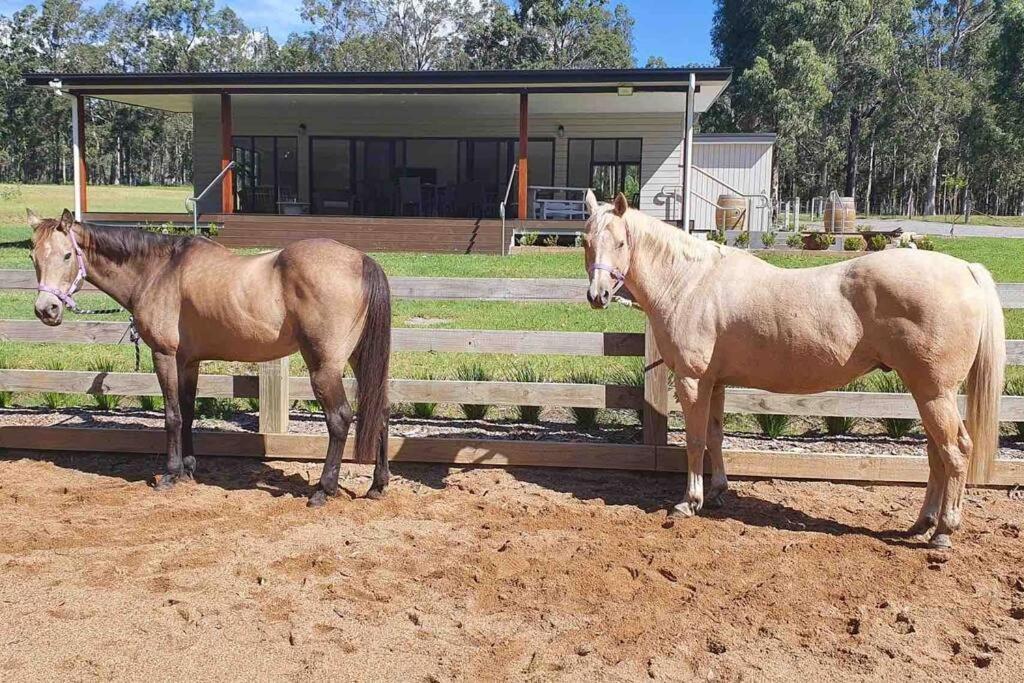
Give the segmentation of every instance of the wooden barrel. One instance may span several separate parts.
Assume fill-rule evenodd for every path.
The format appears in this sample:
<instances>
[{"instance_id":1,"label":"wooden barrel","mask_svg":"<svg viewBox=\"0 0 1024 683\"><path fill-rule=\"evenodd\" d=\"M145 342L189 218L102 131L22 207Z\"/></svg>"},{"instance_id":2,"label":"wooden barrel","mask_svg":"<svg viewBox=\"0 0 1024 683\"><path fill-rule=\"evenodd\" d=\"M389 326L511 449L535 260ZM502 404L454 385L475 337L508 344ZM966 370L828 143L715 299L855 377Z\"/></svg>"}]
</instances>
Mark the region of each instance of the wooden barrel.
<instances>
[{"instance_id":1,"label":"wooden barrel","mask_svg":"<svg viewBox=\"0 0 1024 683\"><path fill-rule=\"evenodd\" d=\"M824 229L828 232L854 232L856 228L856 209L854 197L840 197L837 204L831 197L825 202L823 215Z\"/></svg>"},{"instance_id":2,"label":"wooden barrel","mask_svg":"<svg viewBox=\"0 0 1024 683\"><path fill-rule=\"evenodd\" d=\"M742 230L746 228L747 212L747 199L737 195L723 194L718 197L715 215L717 229L721 231L728 230Z\"/></svg>"}]
</instances>

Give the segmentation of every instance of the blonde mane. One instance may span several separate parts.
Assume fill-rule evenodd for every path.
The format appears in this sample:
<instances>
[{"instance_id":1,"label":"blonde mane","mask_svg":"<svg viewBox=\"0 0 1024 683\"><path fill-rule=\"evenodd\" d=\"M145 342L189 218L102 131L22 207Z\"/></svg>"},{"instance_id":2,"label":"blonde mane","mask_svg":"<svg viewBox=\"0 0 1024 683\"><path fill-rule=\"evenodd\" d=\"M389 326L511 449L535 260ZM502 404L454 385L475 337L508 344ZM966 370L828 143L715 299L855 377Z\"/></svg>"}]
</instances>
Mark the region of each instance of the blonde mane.
<instances>
[{"instance_id":1,"label":"blonde mane","mask_svg":"<svg viewBox=\"0 0 1024 683\"><path fill-rule=\"evenodd\" d=\"M726 250L730 248L711 241L699 240L682 230L638 210L630 209L623 216L631 245L632 259L641 251L649 261L703 261L710 258L723 256Z\"/></svg>"}]
</instances>

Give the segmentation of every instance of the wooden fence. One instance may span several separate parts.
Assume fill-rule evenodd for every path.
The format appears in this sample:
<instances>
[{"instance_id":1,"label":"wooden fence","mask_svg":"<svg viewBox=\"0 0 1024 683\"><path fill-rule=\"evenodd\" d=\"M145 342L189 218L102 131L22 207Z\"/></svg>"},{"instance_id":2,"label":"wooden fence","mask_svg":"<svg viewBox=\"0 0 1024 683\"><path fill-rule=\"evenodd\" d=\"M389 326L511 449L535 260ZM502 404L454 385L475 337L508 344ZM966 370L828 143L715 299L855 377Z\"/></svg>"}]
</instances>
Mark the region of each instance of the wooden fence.
<instances>
[{"instance_id":1,"label":"wooden fence","mask_svg":"<svg viewBox=\"0 0 1024 683\"><path fill-rule=\"evenodd\" d=\"M545 382L532 383L394 379L390 384L393 402L474 403L629 409L643 411L643 442L637 445L432 438L392 438L390 456L396 460L460 464L531 465L674 471L685 470L685 449L668 445L668 414L679 407L670 396L668 375L649 333L545 332L415 329L400 328L393 331L393 350L522 355L626 356L643 357L648 368L643 387ZM287 359L260 364L257 376L201 375L198 394L203 397L259 398L260 433L196 433L197 455L230 455L321 459L326 451L326 435L288 434L288 407L293 399L313 398L308 378L289 376ZM727 450L724 456L731 475L870 481L922 482L927 480L926 458L911 457ZM918 413L910 395L863 392L828 392L812 395L785 395L746 389L728 389L725 411L815 416L916 418ZM583 301L586 281L550 279L391 278L392 293L396 298L505 301ZM0 426L0 448L15 450L65 450L142 453L161 452L165 446L163 430L114 429ZM155 375L147 373L0 369L0 390L137 396L160 394ZM127 344L126 322L69 321L54 329L33 321L1 320L0 340L16 342L86 343ZM1024 461L976 461L971 480L977 484L1010 485L1024 482ZM0 271L0 289L35 290L35 279L30 271ZM1024 422L1024 397L1003 397L1000 420ZM1024 308L1024 285L1000 285L1000 295L1006 308ZM1008 364L1024 364L1024 341L1008 341Z\"/></svg>"}]
</instances>

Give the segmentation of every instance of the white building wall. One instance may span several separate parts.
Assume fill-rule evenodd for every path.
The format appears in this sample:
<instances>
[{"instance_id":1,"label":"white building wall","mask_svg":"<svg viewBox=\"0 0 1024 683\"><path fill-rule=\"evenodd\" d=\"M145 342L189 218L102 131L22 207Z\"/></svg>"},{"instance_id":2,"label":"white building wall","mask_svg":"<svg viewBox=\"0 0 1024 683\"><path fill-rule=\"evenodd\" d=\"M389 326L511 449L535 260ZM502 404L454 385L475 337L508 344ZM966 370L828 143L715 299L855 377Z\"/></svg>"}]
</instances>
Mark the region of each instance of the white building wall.
<instances>
[{"instance_id":1,"label":"white building wall","mask_svg":"<svg viewBox=\"0 0 1024 683\"><path fill-rule=\"evenodd\" d=\"M773 136L703 136L697 135L694 144L694 165L719 179L714 181L698 171L693 172L694 200L692 215L696 228L710 229L715 226L715 208L710 202L717 202L720 194L735 194L771 196L771 178L773 143ZM758 209L765 201L755 198L751 200L752 209L748 224L753 231L766 230L770 227L770 208Z\"/></svg>"}]
</instances>

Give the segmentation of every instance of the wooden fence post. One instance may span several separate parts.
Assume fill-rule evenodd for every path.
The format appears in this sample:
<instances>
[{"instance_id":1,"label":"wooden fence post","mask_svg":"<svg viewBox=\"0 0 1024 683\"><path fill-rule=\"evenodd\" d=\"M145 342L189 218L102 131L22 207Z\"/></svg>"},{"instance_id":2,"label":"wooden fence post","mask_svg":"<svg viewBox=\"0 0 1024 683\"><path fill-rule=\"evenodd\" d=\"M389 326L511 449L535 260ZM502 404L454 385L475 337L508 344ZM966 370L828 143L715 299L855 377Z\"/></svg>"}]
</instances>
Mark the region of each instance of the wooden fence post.
<instances>
[{"instance_id":1,"label":"wooden fence post","mask_svg":"<svg viewBox=\"0 0 1024 683\"><path fill-rule=\"evenodd\" d=\"M667 445L668 429L667 422L669 409L668 380L668 371L658 351L651 324L647 320L645 330L645 351L644 360L645 368L642 442L646 445L661 446Z\"/></svg>"},{"instance_id":2,"label":"wooden fence post","mask_svg":"<svg viewBox=\"0 0 1024 683\"><path fill-rule=\"evenodd\" d=\"M277 360L260 363L258 371L259 387L259 433L288 433L290 400L289 395L289 358L285 357Z\"/></svg>"}]
</instances>

